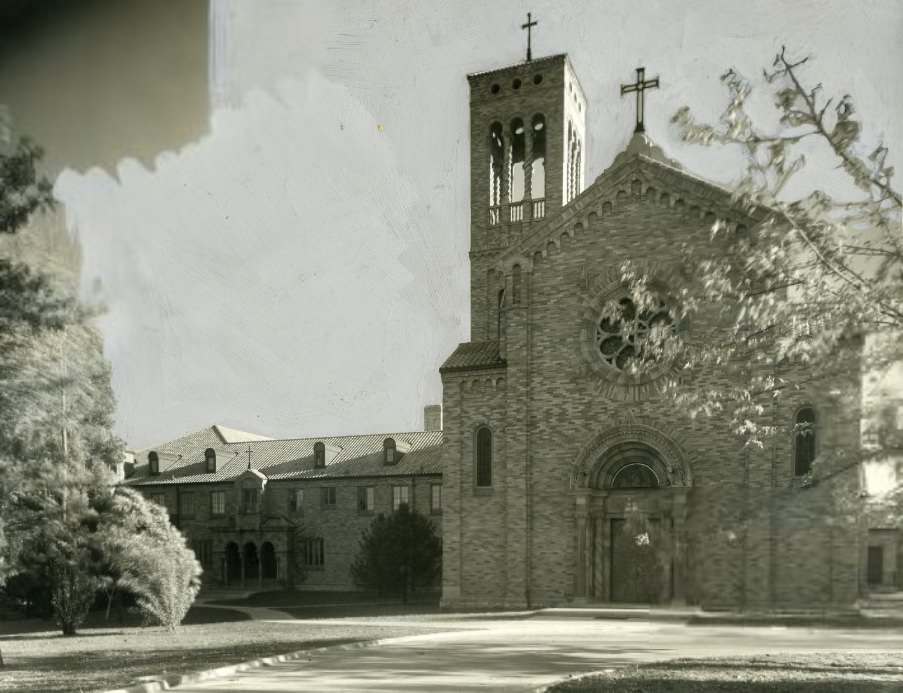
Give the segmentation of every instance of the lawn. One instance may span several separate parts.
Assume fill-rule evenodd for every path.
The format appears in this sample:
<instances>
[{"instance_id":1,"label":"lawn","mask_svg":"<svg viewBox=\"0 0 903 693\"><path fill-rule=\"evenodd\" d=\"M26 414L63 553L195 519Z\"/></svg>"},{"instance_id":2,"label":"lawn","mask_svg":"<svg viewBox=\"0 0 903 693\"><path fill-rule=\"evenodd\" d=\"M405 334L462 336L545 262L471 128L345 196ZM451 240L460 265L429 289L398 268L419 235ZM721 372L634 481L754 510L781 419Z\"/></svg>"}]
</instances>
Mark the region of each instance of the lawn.
<instances>
[{"instance_id":1,"label":"lawn","mask_svg":"<svg viewBox=\"0 0 903 693\"><path fill-rule=\"evenodd\" d=\"M0 640L6 667L0 674L0 690L29 692L44 691L91 691L126 686L136 682L139 677L183 673L209 669L262 657L324 646L436 631L429 627L318 625L291 622L281 623L248 621L244 615L232 610L206 607L194 607L183 625L174 633L161 628L129 625L111 627L95 616L77 637L65 638L46 621L0 622L3 634Z\"/></svg>"},{"instance_id":2,"label":"lawn","mask_svg":"<svg viewBox=\"0 0 903 693\"><path fill-rule=\"evenodd\" d=\"M275 608L297 619L320 619L324 618L402 616L436 614L440 613L439 598L436 593L416 595L405 605L400 597L362 592L271 591L251 594L244 598L219 598L209 603L217 605Z\"/></svg>"},{"instance_id":3,"label":"lawn","mask_svg":"<svg viewBox=\"0 0 903 693\"><path fill-rule=\"evenodd\" d=\"M898 693L903 690L903 661L899 652L851 652L845 654L823 653L784 655L768 655L740 658L687 659L607 670L595 675L561 683L549 689L555 693L793 693L846 693L850 691L865 693Z\"/></svg>"}]
</instances>

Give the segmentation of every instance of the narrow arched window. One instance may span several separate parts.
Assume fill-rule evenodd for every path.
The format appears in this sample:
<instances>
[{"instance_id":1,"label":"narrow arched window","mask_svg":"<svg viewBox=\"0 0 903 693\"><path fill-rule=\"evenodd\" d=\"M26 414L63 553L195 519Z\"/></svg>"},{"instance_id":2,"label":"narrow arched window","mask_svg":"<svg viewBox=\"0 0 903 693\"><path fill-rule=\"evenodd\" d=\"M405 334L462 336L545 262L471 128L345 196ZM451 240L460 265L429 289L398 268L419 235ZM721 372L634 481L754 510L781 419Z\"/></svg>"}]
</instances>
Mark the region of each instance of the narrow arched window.
<instances>
[{"instance_id":1,"label":"narrow arched window","mask_svg":"<svg viewBox=\"0 0 903 693\"><path fill-rule=\"evenodd\" d=\"M572 197L576 197L582 190L582 142L577 138L575 146L574 182L574 189Z\"/></svg>"},{"instance_id":2,"label":"narrow arched window","mask_svg":"<svg viewBox=\"0 0 903 693\"><path fill-rule=\"evenodd\" d=\"M505 293L504 288L498 291L497 300L497 308L496 312L497 320L496 330L497 334L497 339L501 339L502 333L502 322Z\"/></svg>"},{"instance_id":3,"label":"narrow arched window","mask_svg":"<svg viewBox=\"0 0 903 693\"><path fill-rule=\"evenodd\" d=\"M151 451L148 455L149 469L149 474L156 475L160 473L159 466L159 459L158 455L155 451Z\"/></svg>"},{"instance_id":4,"label":"narrow arched window","mask_svg":"<svg viewBox=\"0 0 903 693\"><path fill-rule=\"evenodd\" d=\"M532 152L531 175L531 199L541 199L545 197L545 167L546 145L546 134L544 116L537 113L532 120Z\"/></svg>"},{"instance_id":5,"label":"narrow arched window","mask_svg":"<svg viewBox=\"0 0 903 693\"><path fill-rule=\"evenodd\" d=\"M502 176L504 164L504 151L503 128L501 123L495 122L490 126L489 147L490 152L489 171L489 177L490 185L489 194L490 206L497 206L501 204L502 194Z\"/></svg>"},{"instance_id":6,"label":"narrow arched window","mask_svg":"<svg viewBox=\"0 0 903 693\"><path fill-rule=\"evenodd\" d=\"M794 476L804 476L811 471L816 452L816 414L814 408L807 406L798 410L794 423Z\"/></svg>"},{"instance_id":7,"label":"narrow arched window","mask_svg":"<svg viewBox=\"0 0 903 693\"><path fill-rule=\"evenodd\" d=\"M207 448L204 455L205 459L206 471L209 473L215 473L217 470L216 459L216 455L215 451L211 448Z\"/></svg>"},{"instance_id":8,"label":"narrow arched window","mask_svg":"<svg viewBox=\"0 0 903 693\"><path fill-rule=\"evenodd\" d=\"M314 454L315 468L321 468L325 467L325 445L321 442L317 442L314 446Z\"/></svg>"},{"instance_id":9,"label":"narrow arched window","mask_svg":"<svg viewBox=\"0 0 903 693\"><path fill-rule=\"evenodd\" d=\"M384 449L384 464L391 465L396 463L397 459L396 442L391 438L386 438L383 445Z\"/></svg>"},{"instance_id":10,"label":"narrow arched window","mask_svg":"<svg viewBox=\"0 0 903 693\"><path fill-rule=\"evenodd\" d=\"M574 187L573 183L574 173L575 145L575 140L573 126L569 120L567 132L567 157L565 177L566 178L565 193L565 203L569 202L573 197L573 191Z\"/></svg>"},{"instance_id":11,"label":"narrow arched window","mask_svg":"<svg viewBox=\"0 0 903 693\"><path fill-rule=\"evenodd\" d=\"M512 305L518 305L521 303L521 269L520 265L515 265L512 269Z\"/></svg>"},{"instance_id":12,"label":"narrow arched window","mask_svg":"<svg viewBox=\"0 0 903 693\"><path fill-rule=\"evenodd\" d=\"M520 202L524 199L526 179L525 172L525 157L526 153L525 140L525 129L523 120L516 118L511 122L511 139L509 165L509 201L513 203Z\"/></svg>"},{"instance_id":13,"label":"narrow arched window","mask_svg":"<svg viewBox=\"0 0 903 693\"><path fill-rule=\"evenodd\" d=\"M476 442L476 486L485 487L492 485L492 434L490 429L486 427L482 427L477 431Z\"/></svg>"}]
</instances>

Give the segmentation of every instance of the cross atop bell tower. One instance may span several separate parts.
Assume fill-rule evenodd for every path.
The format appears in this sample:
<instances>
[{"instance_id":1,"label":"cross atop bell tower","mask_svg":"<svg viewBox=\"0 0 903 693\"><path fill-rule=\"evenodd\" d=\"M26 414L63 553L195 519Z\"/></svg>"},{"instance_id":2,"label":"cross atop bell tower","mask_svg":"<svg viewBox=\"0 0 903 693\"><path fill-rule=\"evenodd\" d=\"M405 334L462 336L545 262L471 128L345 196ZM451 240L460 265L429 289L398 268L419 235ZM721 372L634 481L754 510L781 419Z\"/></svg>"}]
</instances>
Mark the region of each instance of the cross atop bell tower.
<instances>
[{"instance_id":1,"label":"cross atop bell tower","mask_svg":"<svg viewBox=\"0 0 903 693\"><path fill-rule=\"evenodd\" d=\"M527 30L527 41L526 62L532 62L531 39L531 28L538 25L538 21L531 21L531 12L528 12L528 19L527 23L523 24L521 28Z\"/></svg>"}]
</instances>

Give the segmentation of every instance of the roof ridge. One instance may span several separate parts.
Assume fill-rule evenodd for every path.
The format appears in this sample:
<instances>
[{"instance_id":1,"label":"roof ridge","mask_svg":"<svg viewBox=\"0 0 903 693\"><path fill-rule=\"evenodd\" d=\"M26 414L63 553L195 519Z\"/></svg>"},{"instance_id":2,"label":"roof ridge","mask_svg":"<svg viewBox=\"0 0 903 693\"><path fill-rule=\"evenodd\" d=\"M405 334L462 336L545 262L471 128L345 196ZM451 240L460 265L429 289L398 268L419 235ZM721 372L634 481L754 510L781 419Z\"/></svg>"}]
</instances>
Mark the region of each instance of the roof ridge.
<instances>
[{"instance_id":1,"label":"roof ridge","mask_svg":"<svg viewBox=\"0 0 903 693\"><path fill-rule=\"evenodd\" d=\"M389 437L401 435L425 435L429 434L442 433L442 431L393 431L395 432L359 434L344 434L328 436L311 436L295 438L270 438L254 441L245 441L230 443L224 443L224 445L243 445L255 443L265 443L286 442L295 441L299 442L306 441L312 441L317 442L344 438Z\"/></svg>"}]
</instances>

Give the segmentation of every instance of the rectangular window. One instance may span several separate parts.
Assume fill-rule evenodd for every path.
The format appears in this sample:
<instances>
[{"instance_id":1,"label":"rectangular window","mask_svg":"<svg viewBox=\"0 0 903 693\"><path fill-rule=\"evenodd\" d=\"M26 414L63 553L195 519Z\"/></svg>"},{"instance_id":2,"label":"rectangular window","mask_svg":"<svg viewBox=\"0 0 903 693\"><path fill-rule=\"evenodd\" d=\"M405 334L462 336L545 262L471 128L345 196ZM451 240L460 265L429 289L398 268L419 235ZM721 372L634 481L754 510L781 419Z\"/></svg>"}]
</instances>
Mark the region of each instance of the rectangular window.
<instances>
[{"instance_id":1,"label":"rectangular window","mask_svg":"<svg viewBox=\"0 0 903 693\"><path fill-rule=\"evenodd\" d=\"M189 517L193 517L194 511L193 494L189 493L183 493L179 495L179 514L181 518Z\"/></svg>"},{"instance_id":2,"label":"rectangular window","mask_svg":"<svg viewBox=\"0 0 903 693\"><path fill-rule=\"evenodd\" d=\"M393 486L393 510L397 510L401 504L409 504L409 487L405 485L406 486Z\"/></svg>"},{"instance_id":3,"label":"rectangular window","mask_svg":"<svg viewBox=\"0 0 903 693\"><path fill-rule=\"evenodd\" d=\"M213 565L212 540L196 540L192 542L191 547L194 552L197 559L201 564L205 568Z\"/></svg>"},{"instance_id":4,"label":"rectangular window","mask_svg":"<svg viewBox=\"0 0 903 693\"><path fill-rule=\"evenodd\" d=\"M213 491L210 496L211 506L211 515L216 516L221 516L225 514L225 491Z\"/></svg>"},{"instance_id":5,"label":"rectangular window","mask_svg":"<svg viewBox=\"0 0 903 693\"><path fill-rule=\"evenodd\" d=\"M303 489L289 489L289 512L300 513L303 511Z\"/></svg>"},{"instance_id":6,"label":"rectangular window","mask_svg":"<svg viewBox=\"0 0 903 693\"><path fill-rule=\"evenodd\" d=\"M321 505L324 507L334 507L336 504L336 487L321 487Z\"/></svg>"},{"instance_id":7,"label":"rectangular window","mask_svg":"<svg viewBox=\"0 0 903 693\"><path fill-rule=\"evenodd\" d=\"M258 511L259 493L259 489L253 488L244 488L242 491L242 511L245 513L254 513Z\"/></svg>"},{"instance_id":8,"label":"rectangular window","mask_svg":"<svg viewBox=\"0 0 903 693\"><path fill-rule=\"evenodd\" d=\"M166 508L166 497L165 493L155 493L150 496L151 500L162 507Z\"/></svg>"},{"instance_id":9,"label":"rectangular window","mask_svg":"<svg viewBox=\"0 0 903 693\"><path fill-rule=\"evenodd\" d=\"M440 484L432 484L430 488L431 492L430 501L430 506L432 514L440 514L442 509L441 502L441 492L442 488Z\"/></svg>"},{"instance_id":10,"label":"rectangular window","mask_svg":"<svg viewBox=\"0 0 903 693\"><path fill-rule=\"evenodd\" d=\"M364 513L374 511L374 487L358 487L358 511Z\"/></svg>"},{"instance_id":11,"label":"rectangular window","mask_svg":"<svg viewBox=\"0 0 903 693\"><path fill-rule=\"evenodd\" d=\"M302 554L305 565L310 568L322 568L325 564L324 540L321 538L303 539L302 548Z\"/></svg>"}]
</instances>

